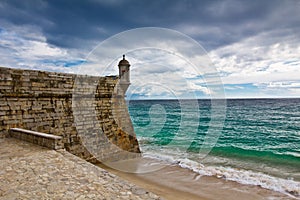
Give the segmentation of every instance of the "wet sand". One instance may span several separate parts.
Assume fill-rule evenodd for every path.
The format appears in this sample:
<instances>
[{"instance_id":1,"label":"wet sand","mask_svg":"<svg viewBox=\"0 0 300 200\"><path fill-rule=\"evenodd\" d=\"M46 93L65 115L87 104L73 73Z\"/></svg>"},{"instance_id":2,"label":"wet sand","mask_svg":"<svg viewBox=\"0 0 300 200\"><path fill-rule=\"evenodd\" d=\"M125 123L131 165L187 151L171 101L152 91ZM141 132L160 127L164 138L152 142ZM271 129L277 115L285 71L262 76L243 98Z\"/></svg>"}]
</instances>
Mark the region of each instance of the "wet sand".
<instances>
[{"instance_id":1,"label":"wet sand","mask_svg":"<svg viewBox=\"0 0 300 200\"><path fill-rule=\"evenodd\" d=\"M116 175L150 191L166 199L175 200L204 200L208 199L237 200L244 199L242 200L277 199L295 199L293 198L281 193L265 189L258 186L243 185L232 181L227 181L221 178L205 176L201 176L187 169L184 169L177 166L168 165L158 170L147 173L133 173L123 172L119 170L113 169L102 164L97 165ZM123 164L124 169L128 168L128 165L132 165L132 162L129 163L119 163L117 168L121 169Z\"/></svg>"}]
</instances>

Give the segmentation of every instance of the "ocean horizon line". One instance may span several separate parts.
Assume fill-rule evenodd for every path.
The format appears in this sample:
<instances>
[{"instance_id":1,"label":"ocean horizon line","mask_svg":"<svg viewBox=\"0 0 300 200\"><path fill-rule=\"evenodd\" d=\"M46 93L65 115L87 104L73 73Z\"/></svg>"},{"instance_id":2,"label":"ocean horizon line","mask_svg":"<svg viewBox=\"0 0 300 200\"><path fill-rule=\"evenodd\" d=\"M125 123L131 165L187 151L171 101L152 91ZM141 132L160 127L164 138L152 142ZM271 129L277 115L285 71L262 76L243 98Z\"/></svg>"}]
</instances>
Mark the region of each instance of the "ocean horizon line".
<instances>
[{"instance_id":1,"label":"ocean horizon line","mask_svg":"<svg viewBox=\"0 0 300 200\"><path fill-rule=\"evenodd\" d=\"M177 98L179 99L173 98L160 98L162 99L155 98L151 98L139 99L141 98L126 99L126 101L133 101L131 100L137 101L142 100L140 101L145 101L149 100L154 101L171 100L270 100L275 99L273 100L286 99L300 99L300 97L231 97L229 98Z\"/></svg>"}]
</instances>

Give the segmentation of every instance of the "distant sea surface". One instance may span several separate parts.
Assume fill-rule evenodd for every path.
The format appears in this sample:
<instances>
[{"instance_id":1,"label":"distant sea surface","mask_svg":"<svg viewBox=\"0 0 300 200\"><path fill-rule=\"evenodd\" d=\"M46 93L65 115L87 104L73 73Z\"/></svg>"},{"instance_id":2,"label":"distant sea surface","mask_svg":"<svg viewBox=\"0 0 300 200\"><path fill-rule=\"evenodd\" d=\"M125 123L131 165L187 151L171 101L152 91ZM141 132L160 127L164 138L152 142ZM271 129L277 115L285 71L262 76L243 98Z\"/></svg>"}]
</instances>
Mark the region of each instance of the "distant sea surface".
<instances>
[{"instance_id":1,"label":"distant sea surface","mask_svg":"<svg viewBox=\"0 0 300 200\"><path fill-rule=\"evenodd\" d=\"M211 112L212 104L210 100L132 100L128 101L129 112L144 156L168 162L190 170L201 175L215 176L223 179L235 181L242 184L257 185L261 187L299 197L300 191L300 99L227 99L226 104L226 110L223 127L215 128L211 122L213 117ZM207 156L201 149L203 144L208 143L211 148ZM208 132L212 139L207 138ZM209 143L215 139L216 143Z\"/></svg>"}]
</instances>

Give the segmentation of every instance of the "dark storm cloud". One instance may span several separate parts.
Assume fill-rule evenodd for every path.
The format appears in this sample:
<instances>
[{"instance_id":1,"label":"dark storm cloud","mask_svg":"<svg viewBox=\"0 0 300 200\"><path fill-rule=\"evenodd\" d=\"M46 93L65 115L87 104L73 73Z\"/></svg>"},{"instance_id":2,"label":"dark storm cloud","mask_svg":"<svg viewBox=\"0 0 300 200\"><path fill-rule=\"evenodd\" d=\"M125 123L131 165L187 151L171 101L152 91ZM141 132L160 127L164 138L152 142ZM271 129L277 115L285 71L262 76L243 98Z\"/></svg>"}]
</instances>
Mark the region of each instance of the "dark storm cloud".
<instances>
[{"instance_id":1,"label":"dark storm cloud","mask_svg":"<svg viewBox=\"0 0 300 200\"><path fill-rule=\"evenodd\" d=\"M31 0L27 1L7 1L1 2L1 7L0 18L17 25L34 25L41 28L49 43L62 47L79 47L85 40L102 39L108 37L112 34L116 33L120 30L125 30L131 25L125 23L121 15L125 13L120 10L116 9L111 5L107 5L92 1L57 1L53 0L45 2Z\"/></svg>"},{"instance_id":2,"label":"dark storm cloud","mask_svg":"<svg viewBox=\"0 0 300 200\"><path fill-rule=\"evenodd\" d=\"M108 60L113 60L112 55L122 54L126 44L146 44L150 46L156 44L168 44L178 44L178 49L190 57L194 49L174 36L150 32L147 28L147 34L158 35L160 39L147 40L145 35L138 34L131 38L127 37L105 46L103 41L105 49L95 57L102 62L88 62L86 58L99 43L116 34L130 29L144 27L160 27L174 29L188 35L202 45L218 70L224 83L230 85L226 91L234 97L244 94L240 90L240 84L249 84L258 87L250 93L255 97L259 94L263 97L272 88L272 93L276 87L278 92L289 96L300 96L300 91L292 85L299 85L300 23L300 0L213 0L71 0L0 0L0 48L1 66L89 74L99 73L99 68L106 66L101 64ZM198 75L181 66L180 59L167 59L163 66L175 66L182 72L168 70L168 77L171 78L180 73L187 78L191 78L190 88L184 88L174 79L170 79L170 85L187 91L192 90L207 91L200 85L201 81ZM154 73L164 81L166 72L152 66L142 70L140 76L147 80L152 80L151 75ZM149 63L160 59L151 51L145 54L140 50L130 59L135 60L139 56ZM150 92L145 91L138 95L142 96ZM111 72L116 74L115 67ZM80 64L84 64L84 68L80 68ZM155 95L163 95L158 91ZM166 45L166 50L170 46ZM278 87L282 85L286 87Z\"/></svg>"},{"instance_id":3,"label":"dark storm cloud","mask_svg":"<svg viewBox=\"0 0 300 200\"><path fill-rule=\"evenodd\" d=\"M299 27L299 21L300 17L297 11L300 7L299 1L279 1L274 0L258 1L236 1L232 0L220 1L175 1L171 0L165 1L129 1L89 0L85 1L77 0L52 0L46 1L30 0L24 1L9 0L0 2L0 18L15 25L33 25L40 28L47 39L48 43L61 47L72 48L76 48L83 47L95 41L100 41L116 33L133 28L149 26L157 26L175 29L189 35L203 44L206 48L211 49L238 41L246 37L257 34L263 31L274 29Z\"/></svg>"}]
</instances>

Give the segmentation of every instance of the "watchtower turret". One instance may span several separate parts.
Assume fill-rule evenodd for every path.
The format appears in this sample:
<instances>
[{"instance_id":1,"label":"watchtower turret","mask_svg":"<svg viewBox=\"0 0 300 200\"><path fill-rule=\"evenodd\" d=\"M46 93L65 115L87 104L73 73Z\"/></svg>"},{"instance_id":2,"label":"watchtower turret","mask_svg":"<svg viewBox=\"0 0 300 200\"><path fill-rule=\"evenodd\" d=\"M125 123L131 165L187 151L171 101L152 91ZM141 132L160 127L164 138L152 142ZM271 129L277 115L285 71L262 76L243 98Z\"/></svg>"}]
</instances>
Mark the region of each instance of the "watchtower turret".
<instances>
[{"instance_id":1,"label":"watchtower turret","mask_svg":"<svg viewBox=\"0 0 300 200\"><path fill-rule=\"evenodd\" d=\"M120 80L119 84L123 92L123 94L125 94L130 84L130 69L129 71L130 66L129 62L125 59L125 55L123 55L123 59L119 62L118 66L119 68L119 82Z\"/></svg>"}]
</instances>

